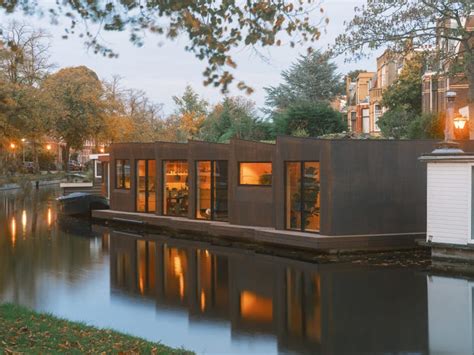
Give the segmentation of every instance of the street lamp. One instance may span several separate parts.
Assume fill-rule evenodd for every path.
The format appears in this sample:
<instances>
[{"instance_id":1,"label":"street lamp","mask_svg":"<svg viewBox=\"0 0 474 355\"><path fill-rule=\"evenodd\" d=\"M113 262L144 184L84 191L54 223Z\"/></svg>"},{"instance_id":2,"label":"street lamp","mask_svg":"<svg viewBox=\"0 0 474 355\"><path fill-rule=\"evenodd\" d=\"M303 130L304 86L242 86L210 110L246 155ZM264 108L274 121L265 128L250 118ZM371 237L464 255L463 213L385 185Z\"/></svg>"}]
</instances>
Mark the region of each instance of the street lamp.
<instances>
[{"instance_id":1,"label":"street lamp","mask_svg":"<svg viewBox=\"0 0 474 355\"><path fill-rule=\"evenodd\" d=\"M460 130L464 129L465 125L467 121L467 120L464 116L460 115L458 115L453 119L454 125L454 127L459 130Z\"/></svg>"}]
</instances>

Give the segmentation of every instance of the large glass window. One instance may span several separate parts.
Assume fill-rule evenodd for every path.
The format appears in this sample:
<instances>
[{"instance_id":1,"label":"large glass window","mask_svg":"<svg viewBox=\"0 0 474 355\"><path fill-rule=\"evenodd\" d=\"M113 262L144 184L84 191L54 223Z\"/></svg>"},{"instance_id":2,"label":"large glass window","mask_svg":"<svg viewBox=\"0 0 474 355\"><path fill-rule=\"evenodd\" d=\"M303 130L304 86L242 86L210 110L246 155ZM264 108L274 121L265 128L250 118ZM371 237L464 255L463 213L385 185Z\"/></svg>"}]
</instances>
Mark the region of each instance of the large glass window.
<instances>
[{"instance_id":1,"label":"large glass window","mask_svg":"<svg viewBox=\"0 0 474 355\"><path fill-rule=\"evenodd\" d=\"M189 194L188 181L188 163L185 161L163 161L163 168L164 181L163 188L163 214L173 216L187 216L188 212L188 198Z\"/></svg>"},{"instance_id":2,"label":"large glass window","mask_svg":"<svg viewBox=\"0 0 474 355\"><path fill-rule=\"evenodd\" d=\"M320 189L319 162L287 162L286 165L286 228L305 231L318 232L320 228Z\"/></svg>"},{"instance_id":3,"label":"large glass window","mask_svg":"<svg viewBox=\"0 0 474 355\"><path fill-rule=\"evenodd\" d=\"M130 189L130 160L126 159L119 159L115 161L116 183L116 188L119 189Z\"/></svg>"},{"instance_id":4,"label":"large glass window","mask_svg":"<svg viewBox=\"0 0 474 355\"><path fill-rule=\"evenodd\" d=\"M156 211L156 191L155 187L156 181L156 160L137 160L137 165L136 172L137 176L136 191L136 208L138 212L152 212Z\"/></svg>"},{"instance_id":5,"label":"large glass window","mask_svg":"<svg viewBox=\"0 0 474 355\"><path fill-rule=\"evenodd\" d=\"M272 182L272 162L241 162L239 165L239 185L256 185L271 186Z\"/></svg>"},{"instance_id":6,"label":"large glass window","mask_svg":"<svg viewBox=\"0 0 474 355\"><path fill-rule=\"evenodd\" d=\"M228 186L228 176L227 161L199 161L197 164L197 169L196 210L196 218L200 219L227 220L228 212L227 206Z\"/></svg>"}]
</instances>

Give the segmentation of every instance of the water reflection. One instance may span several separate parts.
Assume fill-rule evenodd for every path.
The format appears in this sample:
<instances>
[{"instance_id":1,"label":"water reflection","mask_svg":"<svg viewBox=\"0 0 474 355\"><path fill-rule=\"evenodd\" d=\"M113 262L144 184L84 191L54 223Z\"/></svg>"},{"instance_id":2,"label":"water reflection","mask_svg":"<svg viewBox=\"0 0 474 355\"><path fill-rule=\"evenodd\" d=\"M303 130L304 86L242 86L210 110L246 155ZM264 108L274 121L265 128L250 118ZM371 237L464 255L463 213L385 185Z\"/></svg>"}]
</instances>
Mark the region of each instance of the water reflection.
<instances>
[{"instance_id":1,"label":"water reflection","mask_svg":"<svg viewBox=\"0 0 474 355\"><path fill-rule=\"evenodd\" d=\"M58 218L55 204L56 190L41 190L29 194L18 192L0 193L0 301L12 301L74 320L85 321L97 326L108 327L175 346L184 346L202 353L372 353L442 353L473 354L474 280L429 274L420 269L356 264L317 264L259 254L254 252L149 234L142 236L70 219Z\"/></svg>"},{"instance_id":2,"label":"water reflection","mask_svg":"<svg viewBox=\"0 0 474 355\"><path fill-rule=\"evenodd\" d=\"M158 313L166 310L186 311L192 324L211 320L229 322L233 338L261 335L275 336L279 351L292 351L332 353L360 351L393 352L397 351L427 352L428 327L427 320L425 276L405 269L391 270L381 270L351 265L315 265L239 251L228 248L215 248L204 244L184 242L158 236L139 237L127 233L113 232L111 239L111 284L114 289L154 300Z\"/></svg>"}]
</instances>

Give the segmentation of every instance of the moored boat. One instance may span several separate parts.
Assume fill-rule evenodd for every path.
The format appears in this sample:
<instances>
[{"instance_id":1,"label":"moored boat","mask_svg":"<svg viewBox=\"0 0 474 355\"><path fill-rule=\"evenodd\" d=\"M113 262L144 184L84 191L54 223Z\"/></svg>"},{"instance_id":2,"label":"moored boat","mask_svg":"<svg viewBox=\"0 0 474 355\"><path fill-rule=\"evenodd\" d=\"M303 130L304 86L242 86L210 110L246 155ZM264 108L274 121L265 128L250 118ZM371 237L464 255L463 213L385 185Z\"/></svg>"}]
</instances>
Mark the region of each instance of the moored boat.
<instances>
[{"instance_id":1,"label":"moored boat","mask_svg":"<svg viewBox=\"0 0 474 355\"><path fill-rule=\"evenodd\" d=\"M59 210L61 214L71 216L81 216L90 217L92 210L109 209L109 204L107 199L103 196L87 193L81 192L77 192L68 195L57 198L59 205Z\"/></svg>"}]
</instances>

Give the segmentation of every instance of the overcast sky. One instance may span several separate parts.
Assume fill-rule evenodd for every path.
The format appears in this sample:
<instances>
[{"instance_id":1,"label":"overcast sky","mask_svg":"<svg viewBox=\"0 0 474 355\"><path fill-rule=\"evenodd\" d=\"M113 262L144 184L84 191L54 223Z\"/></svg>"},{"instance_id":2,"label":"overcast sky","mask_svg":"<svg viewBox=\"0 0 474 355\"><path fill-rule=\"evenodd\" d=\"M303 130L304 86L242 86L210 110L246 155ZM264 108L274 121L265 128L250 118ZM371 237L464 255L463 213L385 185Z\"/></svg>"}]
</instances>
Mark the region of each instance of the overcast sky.
<instances>
[{"instance_id":1,"label":"overcast sky","mask_svg":"<svg viewBox=\"0 0 474 355\"><path fill-rule=\"evenodd\" d=\"M121 76L125 87L144 90L153 101L164 104L164 113L171 113L174 109L172 96L181 94L188 83L201 95L213 104L222 98L219 89L203 86L203 72L206 63L195 58L193 54L183 51L187 40L183 37L171 42L165 38L152 35L147 36L145 46L139 48L130 44L127 32L119 33L104 33L102 37L120 56L116 59L105 58L87 51L79 38L73 37L67 40L62 40L63 26L51 26L48 19L29 19L28 22L38 27L44 28L52 34L52 46L51 50L52 60L59 67L86 65L97 73L99 77L107 79L116 74ZM259 107L263 107L265 96L264 87L276 85L280 82L280 72L292 63L303 49L284 46L265 52L269 60L265 61L256 56L251 50L245 49L236 53L234 58L238 65L236 75L238 80L243 80L256 90L250 97ZM354 7L363 4L365 0L324 0L323 7L330 21L317 46L324 49L344 30L343 23L351 19L354 13ZM336 58L340 73L345 73L353 69L360 68L371 70L375 69L375 57L355 63L345 63L344 57ZM4 23L11 19L24 20L17 14L7 16L0 13L0 23ZM242 94L239 90L232 88L230 94L235 95ZM320 16L317 11L313 16Z\"/></svg>"}]
</instances>

